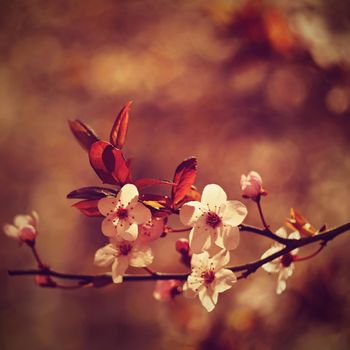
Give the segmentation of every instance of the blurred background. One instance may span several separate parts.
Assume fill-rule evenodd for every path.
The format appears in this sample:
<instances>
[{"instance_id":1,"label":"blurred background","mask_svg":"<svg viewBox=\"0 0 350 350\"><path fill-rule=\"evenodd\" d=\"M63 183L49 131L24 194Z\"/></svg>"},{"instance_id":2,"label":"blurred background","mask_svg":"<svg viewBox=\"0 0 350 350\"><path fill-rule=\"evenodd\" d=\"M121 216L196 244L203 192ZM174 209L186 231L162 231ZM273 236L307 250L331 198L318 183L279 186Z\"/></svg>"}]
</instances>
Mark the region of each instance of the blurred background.
<instances>
[{"instance_id":1,"label":"blurred background","mask_svg":"<svg viewBox=\"0 0 350 350\"><path fill-rule=\"evenodd\" d=\"M45 262L60 271L88 273L105 272L93 266L94 252L106 242L100 231L100 219L89 219L78 212L64 196L73 189L101 183L90 167L86 154L70 134L66 120L78 118L91 125L101 137L107 138L116 115L128 100L134 101L125 151L132 158L135 176L171 179L175 168L185 157L198 156L199 170L196 184L201 191L207 183L219 183L232 199L240 199L239 176L254 169L262 175L268 195L263 203L267 220L275 230L283 225L291 207L297 208L315 227L340 225L350 220L350 155L350 29L349 0L253 1L224 0L190 1L127 1L100 0L72 1L14 0L0 2L0 169L1 225L11 221L14 215L36 209L41 217L38 247ZM10 268L31 268L35 265L27 249L1 235L0 349L94 349L98 347L125 349L287 349L350 349L350 288L348 238L346 234L339 237L314 259L297 265L295 273L287 283L287 291L281 296L275 295L276 277L260 270L221 296L215 310L208 315L197 300L178 298L172 303L160 303L152 298L154 283L130 283L106 288L69 291L43 289L36 286L31 277L8 278L6 270ZM174 243L180 233L154 242L156 260L152 268L161 271L186 271L179 262ZM241 264L257 258L272 244L267 239L242 233L241 245L232 255L232 263ZM260 225L254 204L246 201L249 211L246 223Z\"/></svg>"}]
</instances>

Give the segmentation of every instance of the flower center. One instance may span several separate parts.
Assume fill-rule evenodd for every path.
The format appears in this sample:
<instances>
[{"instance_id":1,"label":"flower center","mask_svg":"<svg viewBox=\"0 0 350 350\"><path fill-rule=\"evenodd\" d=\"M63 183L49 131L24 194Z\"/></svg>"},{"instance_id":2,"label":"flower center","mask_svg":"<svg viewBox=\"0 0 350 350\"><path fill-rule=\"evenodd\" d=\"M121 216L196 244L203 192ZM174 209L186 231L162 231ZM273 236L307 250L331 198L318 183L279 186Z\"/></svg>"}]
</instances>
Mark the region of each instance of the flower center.
<instances>
[{"instance_id":1,"label":"flower center","mask_svg":"<svg viewBox=\"0 0 350 350\"><path fill-rule=\"evenodd\" d=\"M122 255L127 256L132 249L132 245L130 243L126 242L125 242L121 244L120 243L119 249L120 255Z\"/></svg>"},{"instance_id":2,"label":"flower center","mask_svg":"<svg viewBox=\"0 0 350 350\"><path fill-rule=\"evenodd\" d=\"M212 270L208 270L204 272L203 272L201 276L204 279L205 285L209 285L214 281L215 277L215 272Z\"/></svg>"},{"instance_id":3,"label":"flower center","mask_svg":"<svg viewBox=\"0 0 350 350\"><path fill-rule=\"evenodd\" d=\"M128 210L124 208L123 209L122 207L118 209L116 213L116 216L120 219L126 219L128 216Z\"/></svg>"},{"instance_id":4,"label":"flower center","mask_svg":"<svg viewBox=\"0 0 350 350\"><path fill-rule=\"evenodd\" d=\"M206 224L214 228L218 227L221 223L222 220L221 220L220 216L213 212L208 212L207 215L206 220Z\"/></svg>"},{"instance_id":5,"label":"flower center","mask_svg":"<svg viewBox=\"0 0 350 350\"><path fill-rule=\"evenodd\" d=\"M289 253L284 255L283 256L281 260L282 265L285 267L289 267L293 261L294 260L292 254Z\"/></svg>"}]
</instances>

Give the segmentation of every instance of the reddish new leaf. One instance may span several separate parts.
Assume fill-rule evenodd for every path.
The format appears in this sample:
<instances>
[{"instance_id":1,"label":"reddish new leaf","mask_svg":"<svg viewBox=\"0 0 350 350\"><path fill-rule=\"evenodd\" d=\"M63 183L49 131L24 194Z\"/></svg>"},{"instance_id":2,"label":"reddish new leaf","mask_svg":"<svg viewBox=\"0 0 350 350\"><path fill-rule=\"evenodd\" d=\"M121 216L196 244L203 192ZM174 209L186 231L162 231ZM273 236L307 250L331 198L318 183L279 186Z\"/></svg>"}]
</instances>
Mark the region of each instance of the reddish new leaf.
<instances>
[{"instance_id":1,"label":"reddish new leaf","mask_svg":"<svg viewBox=\"0 0 350 350\"><path fill-rule=\"evenodd\" d=\"M104 183L112 184L116 184L121 186L126 183L130 182L130 172L128 167L121 151L109 143L104 141L98 141L93 144L91 148L89 153L89 157L90 163L93 168L97 174Z\"/></svg>"},{"instance_id":2,"label":"reddish new leaf","mask_svg":"<svg viewBox=\"0 0 350 350\"><path fill-rule=\"evenodd\" d=\"M72 205L72 206L77 208L84 214L89 217L97 217L102 216L98 209L97 204L99 200L83 200Z\"/></svg>"},{"instance_id":3,"label":"reddish new leaf","mask_svg":"<svg viewBox=\"0 0 350 350\"><path fill-rule=\"evenodd\" d=\"M111 130L110 137L110 141L112 145L120 149L122 149L123 145L124 145L128 128L129 115L129 111L132 103L132 101L129 101L122 109L119 113L115 121Z\"/></svg>"},{"instance_id":4,"label":"reddish new leaf","mask_svg":"<svg viewBox=\"0 0 350 350\"><path fill-rule=\"evenodd\" d=\"M73 121L68 121L70 129L75 137L79 143L85 150L89 151L93 143L100 140L99 139L93 130L87 125L77 119Z\"/></svg>"},{"instance_id":5,"label":"reddish new leaf","mask_svg":"<svg viewBox=\"0 0 350 350\"><path fill-rule=\"evenodd\" d=\"M134 181L135 186L139 189L141 189L149 187L155 185L173 185L175 184L170 181L157 179L151 178L142 178Z\"/></svg>"},{"instance_id":6,"label":"reddish new leaf","mask_svg":"<svg viewBox=\"0 0 350 350\"><path fill-rule=\"evenodd\" d=\"M195 157L190 157L179 164L175 171L174 179L173 181L175 184L172 190L172 204L174 208L177 206L190 191L196 177L197 165L197 161Z\"/></svg>"}]
</instances>

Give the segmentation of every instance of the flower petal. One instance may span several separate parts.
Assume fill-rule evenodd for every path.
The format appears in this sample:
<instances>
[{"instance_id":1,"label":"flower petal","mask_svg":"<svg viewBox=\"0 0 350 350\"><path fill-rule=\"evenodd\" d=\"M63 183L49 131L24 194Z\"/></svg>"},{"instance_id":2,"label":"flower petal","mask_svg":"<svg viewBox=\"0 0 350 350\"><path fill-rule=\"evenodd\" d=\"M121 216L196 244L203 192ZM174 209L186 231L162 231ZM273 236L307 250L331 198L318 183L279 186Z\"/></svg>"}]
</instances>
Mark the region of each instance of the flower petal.
<instances>
[{"instance_id":1,"label":"flower petal","mask_svg":"<svg viewBox=\"0 0 350 350\"><path fill-rule=\"evenodd\" d=\"M230 254L229 252L225 250L222 250L219 252L210 259L211 261L214 265L214 270L217 271L218 271L224 267L229 263L230 259Z\"/></svg>"},{"instance_id":2,"label":"flower petal","mask_svg":"<svg viewBox=\"0 0 350 350\"><path fill-rule=\"evenodd\" d=\"M103 234L109 237L113 237L117 235L117 227L118 221L115 220L113 221L107 217L102 221L102 224L101 229Z\"/></svg>"},{"instance_id":3,"label":"flower petal","mask_svg":"<svg viewBox=\"0 0 350 350\"><path fill-rule=\"evenodd\" d=\"M237 226L241 224L247 215L247 209L245 205L239 201L235 200L231 200L233 201L227 201L226 204L224 213L223 218L223 223L227 225L233 226Z\"/></svg>"},{"instance_id":4,"label":"flower petal","mask_svg":"<svg viewBox=\"0 0 350 350\"><path fill-rule=\"evenodd\" d=\"M238 228L236 227L227 226L218 230L217 238L215 242L218 246L227 250L232 250L238 247L240 238L240 233Z\"/></svg>"},{"instance_id":5,"label":"flower petal","mask_svg":"<svg viewBox=\"0 0 350 350\"><path fill-rule=\"evenodd\" d=\"M204 281L203 278L195 274L190 274L192 275L188 276L187 283L187 287L197 293L200 287L201 286L202 286Z\"/></svg>"},{"instance_id":6,"label":"flower petal","mask_svg":"<svg viewBox=\"0 0 350 350\"><path fill-rule=\"evenodd\" d=\"M117 200L125 207L129 205L131 203L138 199L139 193L136 186L132 184L125 184L120 190L117 196Z\"/></svg>"},{"instance_id":7,"label":"flower petal","mask_svg":"<svg viewBox=\"0 0 350 350\"><path fill-rule=\"evenodd\" d=\"M194 226L190 232L189 239L190 248L192 249L193 253L198 254L202 252L203 250L208 249L210 248L211 238L209 233L205 228L204 226Z\"/></svg>"},{"instance_id":8,"label":"flower petal","mask_svg":"<svg viewBox=\"0 0 350 350\"><path fill-rule=\"evenodd\" d=\"M119 220L118 227L118 234L125 240L129 241L133 241L137 239L138 235L138 226L136 223L130 224L131 223L125 220Z\"/></svg>"},{"instance_id":9,"label":"flower petal","mask_svg":"<svg viewBox=\"0 0 350 350\"><path fill-rule=\"evenodd\" d=\"M123 276L129 265L129 261L127 257L123 256L119 256L114 262L112 266L112 278L114 283L121 283L123 279Z\"/></svg>"},{"instance_id":10,"label":"flower petal","mask_svg":"<svg viewBox=\"0 0 350 350\"><path fill-rule=\"evenodd\" d=\"M271 273L277 273L280 271L281 267L281 266L280 262L281 258L278 258L274 260L263 265L262 266L262 267L266 272ZM264 259L277 252L281 250L281 248L276 246L274 246L270 248L261 256L261 259Z\"/></svg>"},{"instance_id":11,"label":"flower petal","mask_svg":"<svg viewBox=\"0 0 350 350\"><path fill-rule=\"evenodd\" d=\"M193 254L191 260L191 266L194 268L202 269L206 269L208 267L209 261L209 256L208 252L204 251L206 252L202 252L199 254Z\"/></svg>"},{"instance_id":12,"label":"flower petal","mask_svg":"<svg viewBox=\"0 0 350 350\"><path fill-rule=\"evenodd\" d=\"M215 273L215 279L213 284L213 288L216 292L220 293L225 291L231 288L236 281L237 283L237 279L235 275L231 270L225 269L221 269L221 270Z\"/></svg>"},{"instance_id":13,"label":"flower petal","mask_svg":"<svg viewBox=\"0 0 350 350\"><path fill-rule=\"evenodd\" d=\"M31 225L31 221L32 221L31 217L28 215L16 215L14 218L14 225L19 228L23 227L24 226Z\"/></svg>"},{"instance_id":14,"label":"flower petal","mask_svg":"<svg viewBox=\"0 0 350 350\"><path fill-rule=\"evenodd\" d=\"M95 265L105 267L111 265L115 259L115 256L117 252L115 248L110 244L107 245L101 248L96 251L94 259L94 263Z\"/></svg>"},{"instance_id":15,"label":"flower petal","mask_svg":"<svg viewBox=\"0 0 350 350\"><path fill-rule=\"evenodd\" d=\"M143 224L151 220L152 216L150 210L141 203L139 202L138 202L134 205L130 205L128 208L128 219L133 223L139 224Z\"/></svg>"},{"instance_id":16,"label":"flower petal","mask_svg":"<svg viewBox=\"0 0 350 350\"><path fill-rule=\"evenodd\" d=\"M115 212L116 210L118 201L117 200L115 197L107 197L100 199L98 202L98 209L102 215L107 216Z\"/></svg>"},{"instance_id":17,"label":"flower petal","mask_svg":"<svg viewBox=\"0 0 350 350\"><path fill-rule=\"evenodd\" d=\"M285 228L283 227L279 228L276 232L276 236L277 235L283 238L287 238L287 232Z\"/></svg>"},{"instance_id":18,"label":"flower petal","mask_svg":"<svg viewBox=\"0 0 350 350\"><path fill-rule=\"evenodd\" d=\"M203 211L207 212L207 208L203 208L205 207L200 202L196 201L191 201L186 203L181 207L180 212L180 221L185 225L189 226L193 226L203 213Z\"/></svg>"},{"instance_id":19,"label":"flower petal","mask_svg":"<svg viewBox=\"0 0 350 350\"><path fill-rule=\"evenodd\" d=\"M3 227L4 232L8 237L16 239L19 239L19 232L18 228L17 228L13 225L9 224L5 224Z\"/></svg>"},{"instance_id":20,"label":"flower petal","mask_svg":"<svg viewBox=\"0 0 350 350\"><path fill-rule=\"evenodd\" d=\"M219 185L214 184L210 184L204 187L201 199L201 203L208 207L210 210L215 212L219 209L222 204L226 202L227 198L227 196L225 192Z\"/></svg>"},{"instance_id":21,"label":"flower petal","mask_svg":"<svg viewBox=\"0 0 350 350\"><path fill-rule=\"evenodd\" d=\"M210 288L205 288L207 287L203 286L199 289L199 298L202 304L207 311L210 312L213 310L217 302L218 298L218 293Z\"/></svg>"},{"instance_id":22,"label":"flower petal","mask_svg":"<svg viewBox=\"0 0 350 350\"><path fill-rule=\"evenodd\" d=\"M142 267L150 265L153 261L154 257L151 249L148 245L144 244L142 245L135 245L132 250L130 258L130 266L137 267Z\"/></svg>"}]
</instances>

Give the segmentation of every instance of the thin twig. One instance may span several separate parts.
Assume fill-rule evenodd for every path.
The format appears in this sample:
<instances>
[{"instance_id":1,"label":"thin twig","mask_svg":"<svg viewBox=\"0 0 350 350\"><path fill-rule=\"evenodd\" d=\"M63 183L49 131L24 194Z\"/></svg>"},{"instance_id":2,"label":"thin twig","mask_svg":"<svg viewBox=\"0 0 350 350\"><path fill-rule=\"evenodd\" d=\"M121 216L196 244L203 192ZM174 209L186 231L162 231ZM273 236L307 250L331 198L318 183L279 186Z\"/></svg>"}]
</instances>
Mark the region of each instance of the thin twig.
<instances>
[{"instance_id":1,"label":"thin twig","mask_svg":"<svg viewBox=\"0 0 350 350\"><path fill-rule=\"evenodd\" d=\"M279 251L265 258L247 264L235 266L230 268L233 272L242 272L238 279L246 278L258 269L263 265L288 253L294 249L318 242L322 242L323 246L334 238L343 233L350 230L350 222L340 226L326 231L320 234L311 237L307 237L299 239L287 239L285 247ZM95 286L104 286L112 283L111 275L106 274L100 275L68 274L58 272L43 268L45 269L17 270L11 270L7 272L11 276L34 275L42 275L65 279L82 281L87 284L90 283ZM178 280L186 280L189 274L187 273L164 273L156 272L155 274L141 275L127 274L123 276L123 281L144 281L167 280L173 279Z\"/></svg>"}]
</instances>

